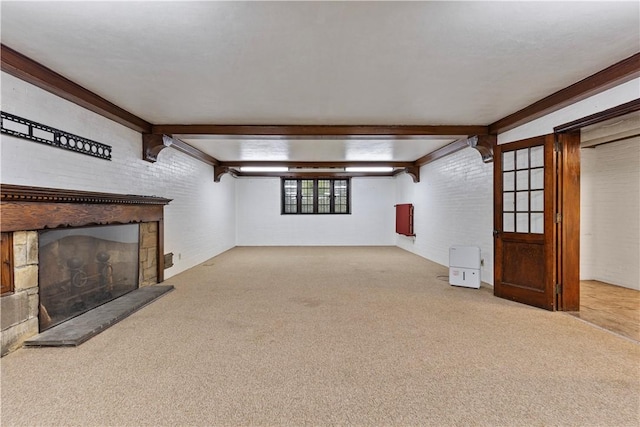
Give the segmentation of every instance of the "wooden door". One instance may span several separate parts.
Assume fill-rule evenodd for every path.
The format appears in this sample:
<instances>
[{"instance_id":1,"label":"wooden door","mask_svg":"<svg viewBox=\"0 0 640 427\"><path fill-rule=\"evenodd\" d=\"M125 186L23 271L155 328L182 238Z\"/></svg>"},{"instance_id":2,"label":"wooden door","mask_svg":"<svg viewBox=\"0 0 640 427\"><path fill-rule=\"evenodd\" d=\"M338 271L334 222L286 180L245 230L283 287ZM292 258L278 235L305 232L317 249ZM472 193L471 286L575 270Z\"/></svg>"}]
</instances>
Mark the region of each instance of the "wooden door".
<instances>
[{"instance_id":1,"label":"wooden door","mask_svg":"<svg viewBox=\"0 0 640 427\"><path fill-rule=\"evenodd\" d=\"M494 160L494 295L549 310L556 310L556 294L555 285L556 267L555 186L556 163L554 149L554 135L548 135L496 146Z\"/></svg>"}]
</instances>

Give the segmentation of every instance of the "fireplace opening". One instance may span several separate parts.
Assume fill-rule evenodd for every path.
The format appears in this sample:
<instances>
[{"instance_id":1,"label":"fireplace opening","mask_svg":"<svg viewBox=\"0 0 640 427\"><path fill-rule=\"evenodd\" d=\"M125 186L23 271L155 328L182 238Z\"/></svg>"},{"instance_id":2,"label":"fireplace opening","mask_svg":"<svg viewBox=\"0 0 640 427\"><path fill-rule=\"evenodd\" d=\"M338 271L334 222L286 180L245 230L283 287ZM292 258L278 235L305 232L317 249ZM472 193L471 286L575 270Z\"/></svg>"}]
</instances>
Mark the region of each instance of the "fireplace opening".
<instances>
[{"instance_id":1,"label":"fireplace opening","mask_svg":"<svg viewBox=\"0 0 640 427\"><path fill-rule=\"evenodd\" d=\"M39 232L39 273L40 299L39 316L40 332L88 311L138 288L139 272L139 226L134 224L48 230Z\"/></svg>"}]
</instances>

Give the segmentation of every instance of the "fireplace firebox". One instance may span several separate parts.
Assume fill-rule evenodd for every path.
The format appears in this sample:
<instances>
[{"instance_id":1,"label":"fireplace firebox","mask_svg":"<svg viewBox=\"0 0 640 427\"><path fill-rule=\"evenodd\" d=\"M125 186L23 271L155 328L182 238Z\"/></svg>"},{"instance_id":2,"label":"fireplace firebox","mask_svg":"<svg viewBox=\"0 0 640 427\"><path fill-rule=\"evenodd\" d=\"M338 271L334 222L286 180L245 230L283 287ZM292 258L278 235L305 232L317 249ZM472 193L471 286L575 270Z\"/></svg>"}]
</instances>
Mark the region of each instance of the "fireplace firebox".
<instances>
[{"instance_id":1,"label":"fireplace firebox","mask_svg":"<svg viewBox=\"0 0 640 427\"><path fill-rule=\"evenodd\" d=\"M139 228L137 224L128 224L97 227L90 227L42 231L39 235L39 264L40 310L39 323L41 332L47 329L138 288Z\"/></svg>"}]
</instances>

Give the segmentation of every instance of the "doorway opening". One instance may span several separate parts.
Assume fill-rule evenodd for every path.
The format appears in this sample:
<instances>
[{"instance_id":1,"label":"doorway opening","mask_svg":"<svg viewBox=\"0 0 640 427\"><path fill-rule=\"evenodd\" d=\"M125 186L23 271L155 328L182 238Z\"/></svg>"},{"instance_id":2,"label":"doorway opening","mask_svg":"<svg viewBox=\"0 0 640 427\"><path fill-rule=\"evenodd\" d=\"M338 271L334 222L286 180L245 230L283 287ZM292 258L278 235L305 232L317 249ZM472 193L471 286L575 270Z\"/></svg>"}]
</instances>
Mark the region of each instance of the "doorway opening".
<instances>
[{"instance_id":1,"label":"doorway opening","mask_svg":"<svg viewBox=\"0 0 640 427\"><path fill-rule=\"evenodd\" d=\"M585 127L581 129L581 205L580 310L576 315L585 320L640 342L640 232L638 224L640 213L640 112L634 112Z\"/></svg>"},{"instance_id":2,"label":"doorway opening","mask_svg":"<svg viewBox=\"0 0 640 427\"><path fill-rule=\"evenodd\" d=\"M586 321L636 341L640 341L640 156L640 114L637 101L601 113L599 121L596 115L562 126L572 132L579 132L579 148L568 155L579 156L580 192L579 215L580 228L579 239L579 280L577 284L579 296L579 311L571 311L572 314ZM578 269L576 265L564 265L563 269Z\"/></svg>"}]
</instances>

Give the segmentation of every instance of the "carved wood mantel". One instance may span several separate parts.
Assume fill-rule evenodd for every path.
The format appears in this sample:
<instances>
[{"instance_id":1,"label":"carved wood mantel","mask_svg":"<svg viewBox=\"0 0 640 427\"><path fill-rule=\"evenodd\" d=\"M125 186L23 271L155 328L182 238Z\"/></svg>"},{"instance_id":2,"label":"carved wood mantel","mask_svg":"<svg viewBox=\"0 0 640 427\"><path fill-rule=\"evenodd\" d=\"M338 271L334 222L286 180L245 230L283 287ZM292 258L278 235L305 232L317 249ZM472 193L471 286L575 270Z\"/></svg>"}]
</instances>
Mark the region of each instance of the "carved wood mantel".
<instances>
[{"instance_id":1,"label":"carved wood mantel","mask_svg":"<svg viewBox=\"0 0 640 427\"><path fill-rule=\"evenodd\" d=\"M160 197L91 192L4 184L0 184L0 228L1 232L30 231L67 227L76 227L94 225L121 224L151 222L158 222L158 280L162 282L164 273L163 239L163 208L172 200Z\"/></svg>"}]
</instances>

